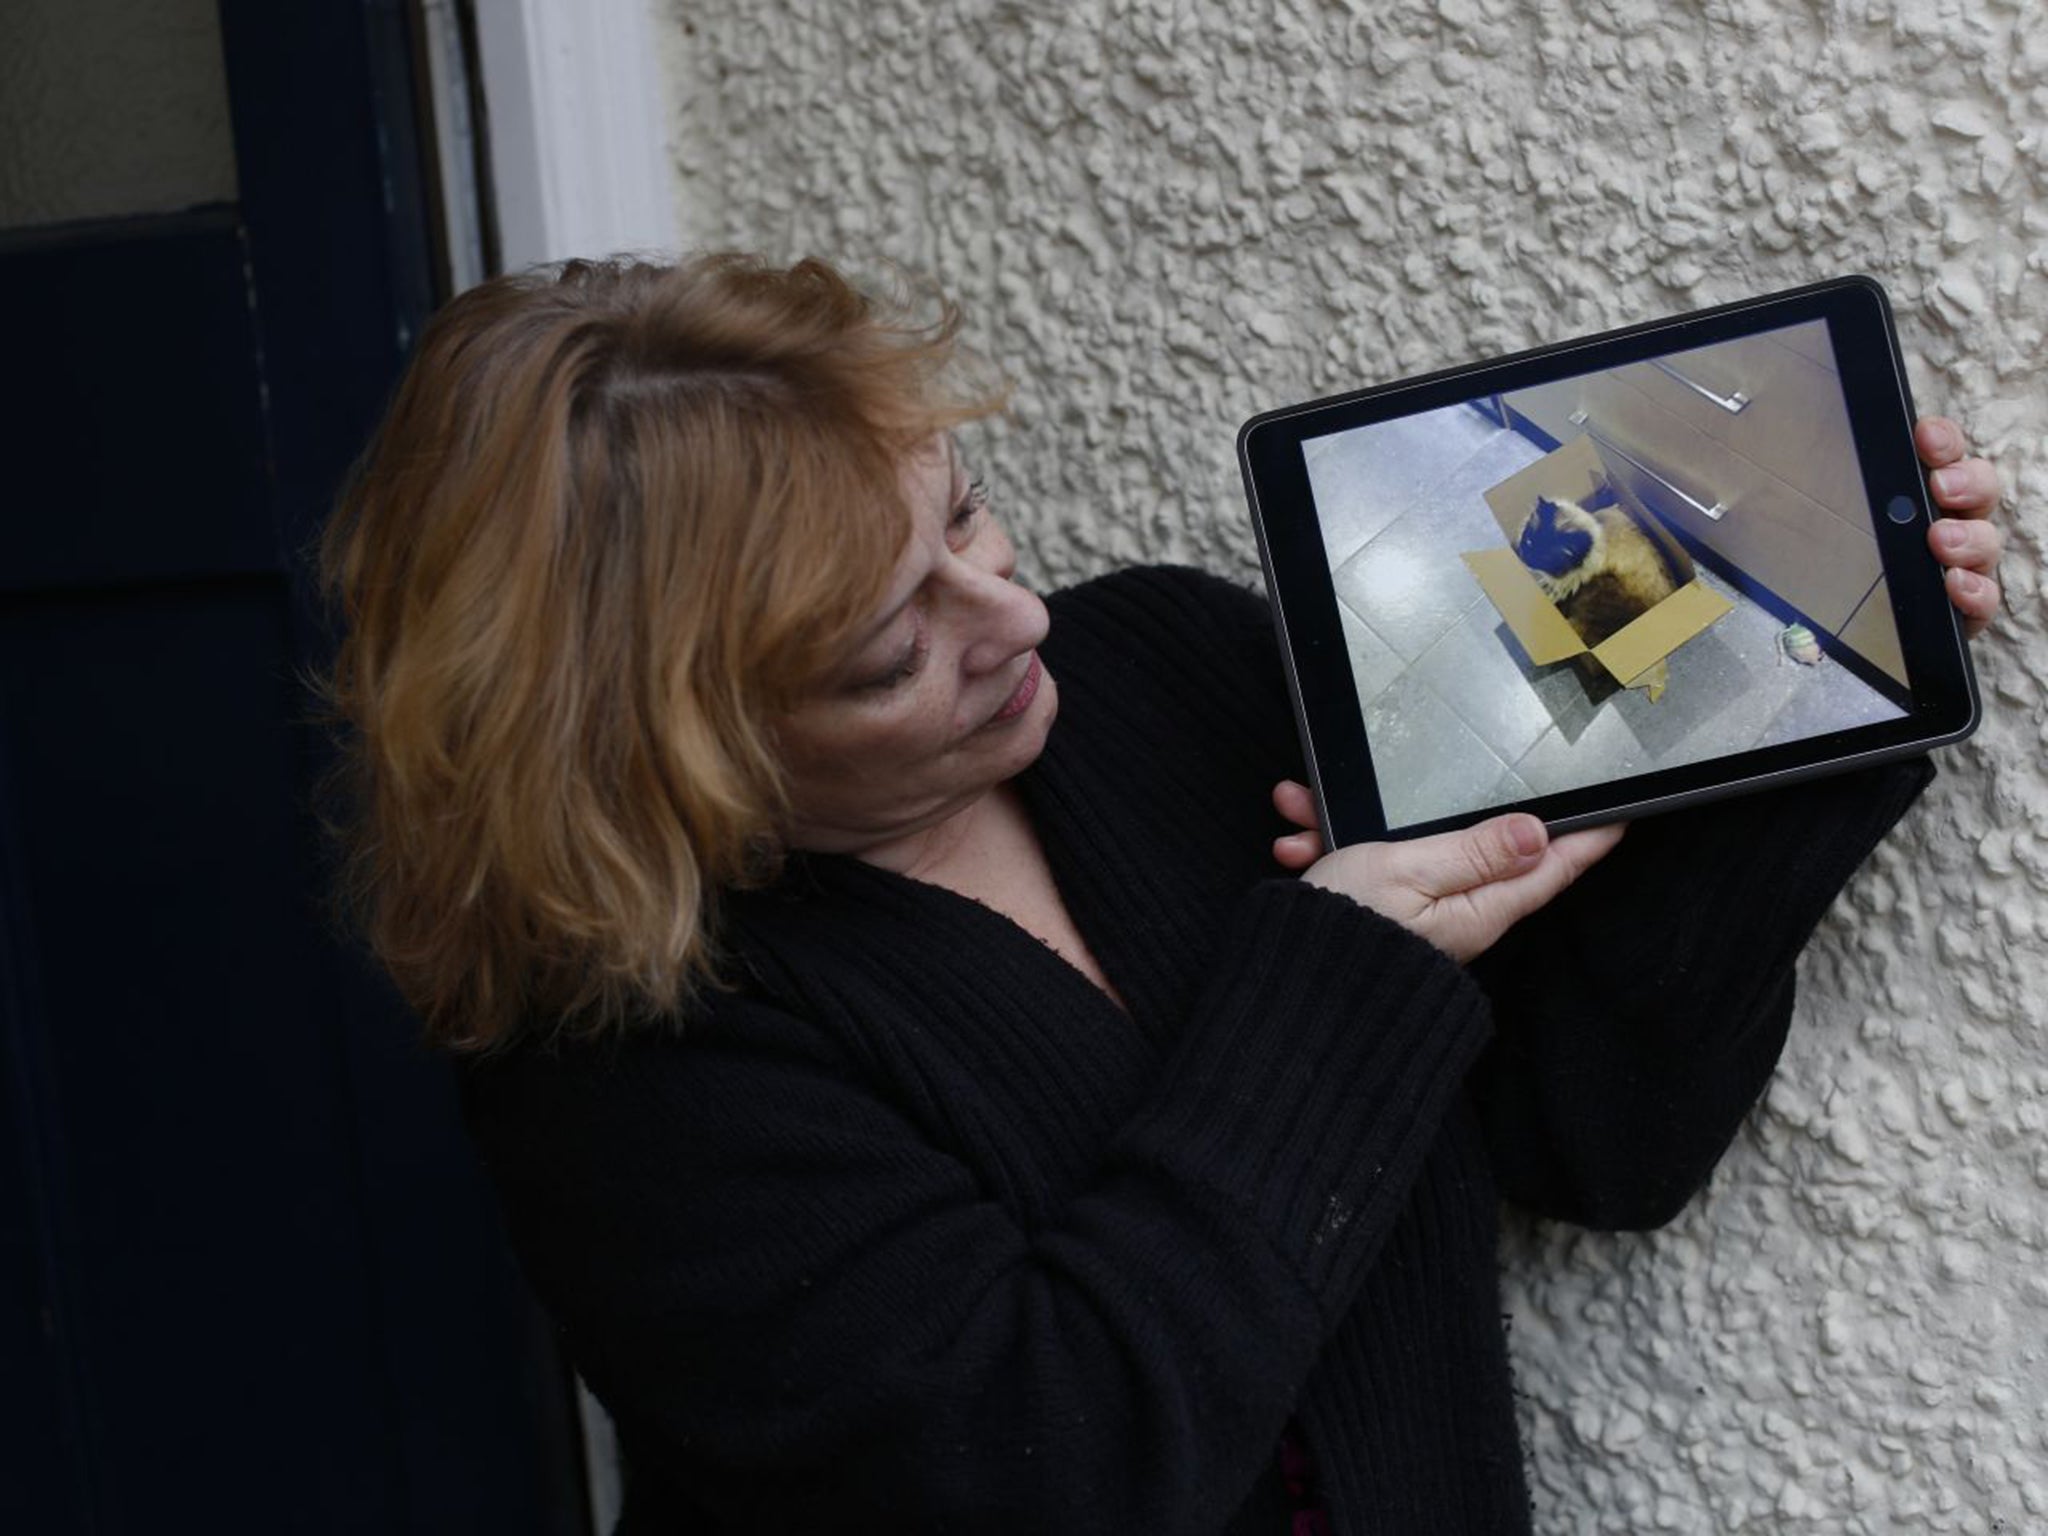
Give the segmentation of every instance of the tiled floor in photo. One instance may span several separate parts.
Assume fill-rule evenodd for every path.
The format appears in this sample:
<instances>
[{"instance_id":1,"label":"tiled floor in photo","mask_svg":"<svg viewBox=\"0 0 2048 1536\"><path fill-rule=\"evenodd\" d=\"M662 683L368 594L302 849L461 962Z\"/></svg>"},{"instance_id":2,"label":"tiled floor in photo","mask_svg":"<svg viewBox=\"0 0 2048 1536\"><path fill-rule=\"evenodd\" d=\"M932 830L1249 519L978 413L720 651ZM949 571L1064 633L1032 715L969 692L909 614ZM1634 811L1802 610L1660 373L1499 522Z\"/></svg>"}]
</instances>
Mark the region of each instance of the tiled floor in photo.
<instances>
[{"instance_id":1,"label":"tiled floor in photo","mask_svg":"<svg viewBox=\"0 0 2048 1536\"><path fill-rule=\"evenodd\" d=\"M1780 652L1781 621L1705 569L1700 577L1736 607L1669 657L1669 687L1657 703L1633 689L1598 700L1572 664L1533 667L1457 555L1500 545L1504 539L1482 493L1543 455L1541 448L1463 405L1421 416L1309 442L1304 447L1389 823L1398 826L1890 718L1902 711L1831 659L1803 667Z\"/></svg>"}]
</instances>

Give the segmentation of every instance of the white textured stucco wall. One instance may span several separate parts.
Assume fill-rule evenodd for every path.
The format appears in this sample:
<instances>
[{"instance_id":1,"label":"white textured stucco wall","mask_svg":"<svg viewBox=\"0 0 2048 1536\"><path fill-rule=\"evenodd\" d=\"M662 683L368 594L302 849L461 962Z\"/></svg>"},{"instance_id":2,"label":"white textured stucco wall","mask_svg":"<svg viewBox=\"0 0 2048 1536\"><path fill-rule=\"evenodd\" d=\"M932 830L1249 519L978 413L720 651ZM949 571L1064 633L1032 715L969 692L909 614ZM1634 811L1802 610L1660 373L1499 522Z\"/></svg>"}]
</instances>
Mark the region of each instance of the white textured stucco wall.
<instances>
[{"instance_id":1,"label":"white textured stucco wall","mask_svg":"<svg viewBox=\"0 0 2048 1536\"><path fill-rule=\"evenodd\" d=\"M681 220L689 242L904 265L937 277L1018 384L1014 417L992 430L984 457L1033 577L1054 584L1124 561L1173 557L1253 578L1256 566L1232 452L1236 426L1253 411L1313 394L1850 270L1877 273L1892 290L1920 404L1959 416L1999 462L2020 512L2006 569L2012 613L1976 650L1989 716L1976 740L1944 755L1942 782L1851 888L1808 956L1800 1017L1777 1083L1703 1199L1663 1233L1619 1238L1511 1224L1503 1258L1540 1528L1547 1531L2048 1531L2048 671L2040 587L2048 414L2048 18L2038 0L1649 0L1039 3L1016 0L654 0L663 11Z\"/></svg>"},{"instance_id":2,"label":"white textured stucco wall","mask_svg":"<svg viewBox=\"0 0 2048 1536\"><path fill-rule=\"evenodd\" d=\"M0 228L168 211L236 197L236 178L218 14L213 0L5 0L0 5Z\"/></svg>"}]
</instances>

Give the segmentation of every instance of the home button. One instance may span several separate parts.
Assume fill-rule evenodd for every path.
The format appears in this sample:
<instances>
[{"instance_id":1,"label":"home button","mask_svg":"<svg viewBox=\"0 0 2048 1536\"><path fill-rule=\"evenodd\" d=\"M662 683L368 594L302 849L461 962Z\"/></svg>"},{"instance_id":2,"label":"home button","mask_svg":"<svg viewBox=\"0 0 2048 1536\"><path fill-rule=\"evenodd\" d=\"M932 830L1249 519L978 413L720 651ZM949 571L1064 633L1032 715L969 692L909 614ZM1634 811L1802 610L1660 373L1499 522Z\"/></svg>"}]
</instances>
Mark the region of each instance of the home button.
<instances>
[{"instance_id":1,"label":"home button","mask_svg":"<svg viewBox=\"0 0 2048 1536\"><path fill-rule=\"evenodd\" d=\"M1914 499L1902 494L1892 498L1887 506L1887 514L1893 522L1904 525L1913 522L1919 514L1919 508Z\"/></svg>"}]
</instances>

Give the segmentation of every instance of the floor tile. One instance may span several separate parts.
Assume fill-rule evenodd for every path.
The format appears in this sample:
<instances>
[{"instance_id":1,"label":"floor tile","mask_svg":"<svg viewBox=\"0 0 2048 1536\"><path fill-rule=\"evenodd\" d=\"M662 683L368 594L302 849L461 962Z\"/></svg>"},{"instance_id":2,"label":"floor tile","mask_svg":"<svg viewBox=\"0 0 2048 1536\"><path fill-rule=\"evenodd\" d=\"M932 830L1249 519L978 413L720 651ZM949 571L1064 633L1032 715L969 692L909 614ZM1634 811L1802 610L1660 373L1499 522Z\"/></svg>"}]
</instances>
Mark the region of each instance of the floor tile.
<instances>
[{"instance_id":1,"label":"floor tile","mask_svg":"<svg viewBox=\"0 0 2048 1536\"><path fill-rule=\"evenodd\" d=\"M1756 746L1774 745L1902 717L1907 713L1833 661L1826 658L1812 668L1786 662L1786 671L1795 677L1784 703L1757 737Z\"/></svg>"},{"instance_id":2,"label":"floor tile","mask_svg":"<svg viewBox=\"0 0 2048 1536\"><path fill-rule=\"evenodd\" d=\"M1652 703L1644 690L1631 690L1613 702L1657 761L1669 766L1749 748L1788 694L1789 684L1783 674L1753 669L1717 625L1683 645L1667 659L1669 682L1662 700Z\"/></svg>"},{"instance_id":3,"label":"floor tile","mask_svg":"<svg viewBox=\"0 0 2048 1536\"><path fill-rule=\"evenodd\" d=\"M1536 795L1551 794L1649 771L1657 765L1616 710L1601 709L1574 743L1554 728L1544 733L1529 751L1511 766Z\"/></svg>"},{"instance_id":4,"label":"floor tile","mask_svg":"<svg viewBox=\"0 0 2048 1536\"><path fill-rule=\"evenodd\" d=\"M1372 425L1307 441L1303 448L1316 510L1331 565L1340 565L1426 495L1449 480L1476 451L1506 433L1466 406L1456 406L1421 416Z\"/></svg>"},{"instance_id":5,"label":"floor tile","mask_svg":"<svg viewBox=\"0 0 2048 1536\"><path fill-rule=\"evenodd\" d=\"M1567 662L1546 669L1537 684L1537 690L1552 718L1553 723L1567 743L1576 744L1605 709L1618 690L1602 672L1596 679L1581 672L1576 662Z\"/></svg>"},{"instance_id":6,"label":"floor tile","mask_svg":"<svg viewBox=\"0 0 2048 1536\"><path fill-rule=\"evenodd\" d=\"M1390 826L1404 826L1457 813L1483 803L1508 768L1434 692L1411 672L1392 683L1365 712L1368 741Z\"/></svg>"},{"instance_id":7,"label":"floor tile","mask_svg":"<svg viewBox=\"0 0 2048 1536\"><path fill-rule=\"evenodd\" d=\"M1502 546L1508 541L1485 499L1485 492L1544 455L1541 450L1517 432L1496 428L1491 436L1444 478L1420 491L1412 509L1427 512L1442 528L1445 537L1458 552Z\"/></svg>"},{"instance_id":8,"label":"floor tile","mask_svg":"<svg viewBox=\"0 0 2048 1536\"><path fill-rule=\"evenodd\" d=\"M1534 668L1488 601L1475 604L1458 623L1451 626L1415 665L1415 673L1432 687L1504 762L1513 763L1556 721L1536 686L1541 669Z\"/></svg>"},{"instance_id":9,"label":"floor tile","mask_svg":"<svg viewBox=\"0 0 2048 1536\"><path fill-rule=\"evenodd\" d=\"M1369 542L1334 574L1336 593L1405 659L1416 660L1483 595L1468 569L1425 517L1409 514L1397 520Z\"/></svg>"},{"instance_id":10,"label":"floor tile","mask_svg":"<svg viewBox=\"0 0 2048 1536\"><path fill-rule=\"evenodd\" d=\"M1382 439L1397 456L1430 466L1440 476L1449 473L1472 454L1497 437L1504 430L1470 406L1460 404L1380 424Z\"/></svg>"},{"instance_id":11,"label":"floor tile","mask_svg":"<svg viewBox=\"0 0 2048 1536\"><path fill-rule=\"evenodd\" d=\"M1547 714L1550 724L1559 730L1567 743L1577 741L1611 693L1603 689L1596 698L1593 686L1581 673L1573 660L1537 667L1490 605L1483 603L1474 611L1492 622L1492 638L1512 659Z\"/></svg>"},{"instance_id":12,"label":"floor tile","mask_svg":"<svg viewBox=\"0 0 2048 1536\"><path fill-rule=\"evenodd\" d=\"M1511 805L1534 797L1533 792L1527 783L1513 770L1509 770L1477 804L1476 808L1487 808Z\"/></svg>"},{"instance_id":13,"label":"floor tile","mask_svg":"<svg viewBox=\"0 0 2048 1536\"><path fill-rule=\"evenodd\" d=\"M1374 425L1305 445L1312 496L1330 565L1339 566L1401 515L1430 478L1431 467L1400 455L1382 427Z\"/></svg>"},{"instance_id":14,"label":"floor tile","mask_svg":"<svg viewBox=\"0 0 2048 1536\"><path fill-rule=\"evenodd\" d=\"M1351 661L1354 683L1361 704L1369 703L1406 668L1407 663L1360 617L1341 599L1337 605Z\"/></svg>"}]
</instances>

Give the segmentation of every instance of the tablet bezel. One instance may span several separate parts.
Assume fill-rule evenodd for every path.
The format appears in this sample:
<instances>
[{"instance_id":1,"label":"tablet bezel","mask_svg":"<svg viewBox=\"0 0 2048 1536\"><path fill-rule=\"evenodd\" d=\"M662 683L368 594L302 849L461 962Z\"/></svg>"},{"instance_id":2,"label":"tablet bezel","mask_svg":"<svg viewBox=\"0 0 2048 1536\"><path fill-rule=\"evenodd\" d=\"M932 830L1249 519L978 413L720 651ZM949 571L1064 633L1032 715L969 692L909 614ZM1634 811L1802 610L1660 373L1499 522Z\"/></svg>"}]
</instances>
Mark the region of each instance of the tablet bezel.
<instances>
[{"instance_id":1,"label":"tablet bezel","mask_svg":"<svg viewBox=\"0 0 2048 1536\"><path fill-rule=\"evenodd\" d=\"M1326 846L1417 837L1462 827L1515 809L1532 811L1557 831L1622 819L1918 753L1966 738L1979 722L1980 700L1962 628L1926 539L1934 509L1910 433L1915 415L1887 296L1875 279L1855 275L1577 339L1262 413L1244 424L1237 439L1240 463ZM1386 826L1302 445L1312 438L1818 320L1827 323L1913 699L1906 717L1394 828ZM1916 514L1903 525L1884 514L1888 502L1910 497Z\"/></svg>"}]
</instances>

